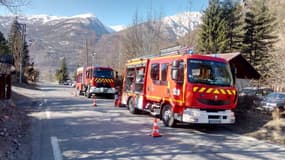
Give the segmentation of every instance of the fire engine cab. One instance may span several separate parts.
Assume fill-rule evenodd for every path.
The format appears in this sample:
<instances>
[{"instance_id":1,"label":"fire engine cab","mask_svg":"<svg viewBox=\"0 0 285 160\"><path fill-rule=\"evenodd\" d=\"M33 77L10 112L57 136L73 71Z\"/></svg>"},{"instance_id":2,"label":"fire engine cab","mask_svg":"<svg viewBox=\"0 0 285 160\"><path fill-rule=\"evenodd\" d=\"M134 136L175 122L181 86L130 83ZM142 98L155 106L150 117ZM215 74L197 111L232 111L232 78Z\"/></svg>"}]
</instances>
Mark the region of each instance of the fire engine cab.
<instances>
[{"instance_id":1,"label":"fire engine cab","mask_svg":"<svg viewBox=\"0 0 285 160\"><path fill-rule=\"evenodd\" d=\"M81 67L77 68L76 77L76 88L79 95L83 94L89 98L93 95L98 94L107 94L113 96L114 96L115 92L114 73L113 69L109 67L89 66L87 67Z\"/></svg>"},{"instance_id":2,"label":"fire engine cab","mask_svg":"<svg viewBox=\"0 0 285 160\"><path fill-rule=\"evenodd\" d=\"M161 118L165 125L172 127L178 122L196 123L203 124L231 124L235 122L235 116L232 110L237 106L237 91L234 85L234 77L229 63L225 60L214 56L206 55L191 54L190 48L184 48L179 46L162 50L159 55L138 58L129 60L125 65L123 85L121 99L121 104L127 106L130 112L135 114L141 111L146 111Z\"/></svg>"}]
</instances>

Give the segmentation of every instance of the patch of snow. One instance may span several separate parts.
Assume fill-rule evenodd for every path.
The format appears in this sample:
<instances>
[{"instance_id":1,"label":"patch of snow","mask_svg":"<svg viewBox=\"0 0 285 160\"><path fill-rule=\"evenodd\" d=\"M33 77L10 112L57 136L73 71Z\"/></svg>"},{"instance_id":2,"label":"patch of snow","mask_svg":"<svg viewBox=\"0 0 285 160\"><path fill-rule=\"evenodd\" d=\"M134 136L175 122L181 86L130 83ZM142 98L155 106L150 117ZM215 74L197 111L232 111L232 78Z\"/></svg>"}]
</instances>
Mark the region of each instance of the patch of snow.
<instances>
[{"instance_id":1,"label":"patch of snow","mask_svg":"<svg viewBox=\"0 0 285 160\"><path fill-rule=\"evenodd\" d=\"M81 14L69 17L72 18L96 18L96 16L91 13L87 13L85 14Z\"/></svg>"},{"instance_id":2,"label":"patch of snow","mask_svg":"<svg viewBox=\"0 0 285 160\"><path fill-rule=\"evenodd\" d=\"M69 45L69 41L62 41L58 43L61 45Z\"/></svg>"},{"instance_id":3,"label":"patch of snow","mask_svg":"<svg viewBox=\"0 0 285 160\"><path fill-rule=\"evenodd\" d=\"M115 26L110 26L110 28L117 32L123 30L127 28L126 26L122 25L113 25Z\"/></svg>"},{"instance_id":4,"label":"patch of snow","mask_svg":"<svg viewBox=\"0 0 285 160\"><path fill-rule=\"evenodd\" d=\"M181 37L188 33L190 31L197 27L198 25L202 23L201 19L202 15L200 12L185 12L172 16L164 17L162 20L162 21L166 28L171 29L177 36L177 38Z\"/></svg>"}]
</instances>

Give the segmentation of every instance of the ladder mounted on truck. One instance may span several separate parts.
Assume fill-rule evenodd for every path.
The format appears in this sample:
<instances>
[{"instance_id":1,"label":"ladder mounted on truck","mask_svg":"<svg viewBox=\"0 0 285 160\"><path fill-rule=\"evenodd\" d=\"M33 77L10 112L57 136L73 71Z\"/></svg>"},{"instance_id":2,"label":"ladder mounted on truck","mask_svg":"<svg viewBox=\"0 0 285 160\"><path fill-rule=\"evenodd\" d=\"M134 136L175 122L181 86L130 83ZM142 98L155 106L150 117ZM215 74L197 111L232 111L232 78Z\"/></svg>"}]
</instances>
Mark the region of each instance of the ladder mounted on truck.
<instances>
[{"instance_id":1,"label":"ladder mounted on truck","mask_svg":"<svg viewBox=\"0 0 285 160\"><path fill-rule=\"evenodd\" d=\"M147 55L135 58L131 60L129 60L129 62L133 61L137 61L139 60L141 61L145 59L159 57L174 55L180 55L189 54L193 54L193 49L189 47L183 47L179 45L177 46L171 47L160 49L160 52L157 54L155 54Z\"/></svg>"},{"instance_id":2,"label":"ladder mounted on truck","mask_svg":"<svg viewBox=\"0 0 285 160\"><path fill-rule=\"evenodd\" d=\"M191 54L193 53L192 50L192 48L188 47L183 47L179 45L177 46L172 47L161 49L160 50L160 56L176 55L183 54L189 54L191 50Z\"/></svg>"}]
</instances>

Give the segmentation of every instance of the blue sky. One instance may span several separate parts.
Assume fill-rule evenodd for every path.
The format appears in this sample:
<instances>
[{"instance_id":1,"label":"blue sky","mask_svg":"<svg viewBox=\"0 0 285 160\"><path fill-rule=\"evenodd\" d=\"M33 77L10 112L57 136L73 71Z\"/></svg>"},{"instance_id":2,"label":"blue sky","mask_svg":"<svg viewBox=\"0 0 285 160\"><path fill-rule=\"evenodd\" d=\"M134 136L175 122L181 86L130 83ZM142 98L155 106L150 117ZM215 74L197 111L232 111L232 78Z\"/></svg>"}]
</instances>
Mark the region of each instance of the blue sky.
<instances>
[{"instance_id":1,"label":"blue sky","mask_svg":"<svg viewBox=\"0 0 285 160\"><path fill-rule=\"evenodd\" d=\"M139 16L144 16L152 9L158 16L158 13L162 13L163 16L167 16L174 15L181 12L186 11L201 11L207 7L208 0L29 0L30 2L28 6L21 8L20 14L29 15L35 15L44 14L52 16L72 16L82 14L91 13L94 15L107 26L122 25L126 26L131 24L135 11L138 10ZM8 10L2 7L0 10L0 15L5 15L10 14Z\"/></svg>"}]
</instances>

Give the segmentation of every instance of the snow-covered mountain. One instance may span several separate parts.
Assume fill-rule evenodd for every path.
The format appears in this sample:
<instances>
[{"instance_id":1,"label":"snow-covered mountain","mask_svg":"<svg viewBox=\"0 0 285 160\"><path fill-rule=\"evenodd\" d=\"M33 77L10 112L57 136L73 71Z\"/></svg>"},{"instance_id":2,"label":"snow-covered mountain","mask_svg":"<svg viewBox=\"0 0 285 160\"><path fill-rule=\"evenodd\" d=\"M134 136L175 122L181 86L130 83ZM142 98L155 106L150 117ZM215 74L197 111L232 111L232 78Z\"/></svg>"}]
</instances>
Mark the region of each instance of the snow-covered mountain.
<instances>
[{"instance_id":1,"label":"snow-covered mountain","mask_svg":"<svg viewBox=\"0 0 285 160\"><path fill-rule=\"evenodd\" d=\"M199 25L201 24L201 18L202 14L199 12L184 12L186 13L182 13L172 16L165 17L162 19L163 27L163 28L167 30L167 32L172 33L177 37L175 38L179 38L183 36L194 29Z\"/></svg>"},{"instance_id":2,"label":"snow-covered mountain","mask_svg":"<svg viewBox=\"0 0 285 160\"><path fill-rule=\"evenodd\" d=\"M72 29L76 29L77 28L72 25L76 26L87 27L90 29L96 30L98 35L109 33L110 28L105 26L102 22L93 15L91 14L81 14L83 15L79 15L68 17L62 17L43 15L23 16L18 16L17 18L20 23L23 23L27 25L28 30L30 25L31 26L30 28L46 26L44 27L60 27ZM13 21L16 17L14 16L0 16L0 23L1 27L6 28L10 26Z\"/></svg>"},{"instance_id":3,"label":"snow-covered mountain","mask_svg":"<svg viewBox=\"0 0 285 160\"><path fill-rule=\"evenodd\" d=\"M40 68L41 75L54 75L54 73L60 64L60 57L65 57L70 71L74 71L78 65L81 65L86 58L86 51L87 49L90 55L94 50L95 42L101 42L98 44L105 44L100 46L96 45L97 51L102 51L102 55L108 54L111 58L114 51L114 45L121 38L119 38L127 28L123 26L111 26L109 27L105 25L97 18L91 14L85 14L69 17L62 17L42 15L28 16L21 16L17 17L18 21L25 24L27 29L26 36L27 41L31 43L29 49L31 58L35 63L36 67ZM192 30L201 23L201 14L197 12L192 12L188 13L184 13L173 16L162 18L162 28L172 42L172 39L174 41ZM6 37L15 18L15 16L0 16L0 30ZM86 48L86 42L88 42L88 46Z\"/></svg>"},{"instance_id":4,"label":"snow-covered mountain","mask_svg":"<svg viewBox=\"0 0 285 160\"><path fill-rule=\"evenodd\" d=\"M36 67L42 68L41 69L42 76L47 73L52 73L56 70L60 63L60 57L65 57L70 69L70 70L74 70L78 64L82 64L82 55L85 50L86 46L86 42L88 42L89 48L91 50L96 41L100 39L102 35L107 34L114 32L113 30L106 26L97 18L91 14L85 14L69 17L60 17L43 15L31 16L21 16L17 17L19 23L26 24L26 40L31 43L29 48L30 52L30 55L35 63ZM15 18L16 17L10 16L0 16L0 31L5 35L7 35L10 29L11 25Z\"/></svg>"}]
</instances>

